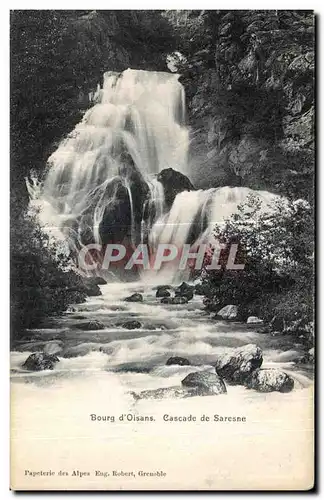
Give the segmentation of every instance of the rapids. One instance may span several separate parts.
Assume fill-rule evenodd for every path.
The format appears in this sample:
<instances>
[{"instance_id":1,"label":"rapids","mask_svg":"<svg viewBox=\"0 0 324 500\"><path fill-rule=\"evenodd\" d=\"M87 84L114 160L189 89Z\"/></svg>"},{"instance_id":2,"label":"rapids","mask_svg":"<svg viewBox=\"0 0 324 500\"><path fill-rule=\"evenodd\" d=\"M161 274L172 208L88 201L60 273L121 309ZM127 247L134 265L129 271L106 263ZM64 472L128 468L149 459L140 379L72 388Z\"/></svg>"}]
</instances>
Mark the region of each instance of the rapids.
<instances>
[{"instance_id":1,"label":"rapids","mask_svg":"<svg viewBox=\"0 0 324 500\"><path fill-rule=\"evenodd\" d=\"M270 337L239 323L216 322L203 310L202 297L196 296L187 305L161 305L151 287L137 283L111 283L101 287L103 296L89 298L86 303L74 306L71 311L55 319L45 328L29 332L31 339L21 341L12 353L12 431L12 448L16 462L16 471L43 467L64 469L95 470L164 470L168 479L158 487L162 489L169 489L185 480L185 488L194 487L209 478L214 488L241 487L248 475L250 488L259 487L258 476L254 472L256 465L267 473L262 478L262 487L295 487L306 482L307 470L292 482L295 472L304 470L303 465L312 459L312 369L295 364L294 360L303 353L302 345L294 345L289 337ZM264 394L237 386L229 386L227 395L160 400L134 400L130 392L178 385L188 373L198 370L214 370L212 363L218 354L251 342L256 343L264 350L264 366L281 368L295 378L295 389L289 394L272 393ZM60 360L52 371L26 372L20 367L31 352L42 349L50 341ZM124 478L106 479L95 478L88 482L73 482L74 487L128 488ZM200 419L203 414L211 416L215 414L246 416L245 424L201 423ZM104 330L85 332L74 327L87 319L96 319L105 324ZM163 415L183 416L192 414L197 417L197 422L173 423L163 421ZM192 366L164 366L169 356L183 356L191 360ZM144 303L125 302L123 298L137 290L144 294ZM141 322L141 328L128 330L120 326L121 322L135 319ZM114 417L116 422L91 421L91 414ZM134 480L133 487L156 487L156 482ZM154 422L142 423L135 420L143 416L153 417ZM126 423L118 420L120 414L129 415L132 420ZM49 488L52 482L42 483L40 478L33 483ZM64 478L56 478L56 485L64 488ZM188 477L186 473L191 467L198 472ZM214 463L203 462L209 456L213 456Z\"/></svg>"}]
</instances>

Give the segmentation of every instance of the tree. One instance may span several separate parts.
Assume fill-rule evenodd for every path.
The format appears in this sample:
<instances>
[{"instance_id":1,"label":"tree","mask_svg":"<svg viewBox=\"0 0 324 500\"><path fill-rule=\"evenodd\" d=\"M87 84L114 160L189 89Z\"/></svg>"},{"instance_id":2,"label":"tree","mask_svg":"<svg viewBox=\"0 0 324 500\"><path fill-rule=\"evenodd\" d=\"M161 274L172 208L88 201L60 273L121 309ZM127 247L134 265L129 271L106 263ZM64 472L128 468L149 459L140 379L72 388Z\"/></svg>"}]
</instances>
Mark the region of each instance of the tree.
<instances>
[{"instance_id":1,"label":"tree","mask_svg":"<svg viewBox=\"0 0 324 500\"><path fill-rule=\"evenodd\" d=\"M34 216L20 214L16 217L24 220L11 226L11 265L10 274L11 286L10 290L11 296L11 313L12 341L22 335L25 329L38 326L42 320L50 315L61 313L72 303L84 302L86 296L81 277L75 273L66 255L59 251L59 246L52 241L43 231Z\"/></svg>"},{"instance_id":2,"label":"tree","mask_svg":"<svg viewBox=\"0 0 324 500\"><path fill-rule=\"evenodd\" d=\"M218 270L207 270L208 260L203 271L204 285L219 302L220 307L230 304L235 304L239 306L242 319L246 319L250 315L260 316L268 322L275 316L281 324L281 328L291 333L306 334L309 342L310 325L313 320L314 266L313 258L314 252L314 233L313 214L310 204L301 199L293 201L280 198L265 210L256 196L251 196L246 202L238 207L238 212L230 217L221 225L215 226L215 238L226 246L221 255L222 268ZM234 243L239 245L238 261L245 264L244 270L233 270L224 268L230 247Z\"/></svg>"}]
</instances>

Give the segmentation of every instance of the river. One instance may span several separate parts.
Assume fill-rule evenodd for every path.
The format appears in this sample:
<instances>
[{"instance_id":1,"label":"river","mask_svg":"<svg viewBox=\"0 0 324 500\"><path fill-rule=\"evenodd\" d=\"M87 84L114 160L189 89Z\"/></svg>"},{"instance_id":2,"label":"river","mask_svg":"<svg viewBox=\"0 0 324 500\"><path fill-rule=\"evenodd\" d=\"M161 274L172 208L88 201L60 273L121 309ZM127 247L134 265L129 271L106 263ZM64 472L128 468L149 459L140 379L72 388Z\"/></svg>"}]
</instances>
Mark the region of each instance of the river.
<instances>
[{"instance_id":1,"label":"river","mask_svg":"<svg viewBox=\"0 0 324 500\"><path fill-rule=\"evenodd\" d=\"M70 483L76 490L86 487L109 489L147 489L158 484L160 489L184 488L229 489L241 488L247 481L250 488L302 488L310 479L312 465L313 415L313 387L311 367L297 365L293 360L304 351L302 346L294 344L289 337L262 334L244 324L216 321L204 309L201 296L196 295L188 304L176 305L161 304L152 287L136 283L113 283L101 286L102 295L75 306L66 314L51 320L50 327L29 332L30 340L20 342L11 354L12 386L12 447L15 465L13 474L21 474L24 469L38 470L42 467L59 468L70 472L74 469L93 472L90 477L70 476ZM262 348L264 358L263 367L279 367L295 379L295 387L291 393L261 393L238 386L228 386L226 395L172 399L135 401L131 392L178 385L189 372L200 370L214 370L212 365L216 355L253 342ZM50 341L56 343L60 360L52 371L27 372L21 366L30 353L43 349ZM94 476L96 469L102 472L116 470L130 471L165 470L167 479L109 476ZM87 319L100 320L106 328L96 331L82 331L75 326ZM165 366L169 356L185 356L193 366ZM215 415L245 416L245 423L213 422ZM168 422L163 416L196 416L196 422ZM51 479L37 477L27 484L51 489ZM143 303L125 302L123 298L136 291L143 293ZM119 325L123 321L139 320L143 327L129 331ZM114 417L115 422L92 420L93 415ZM62 476L55 479L55 486L64 489L66 478ZM154 422L137 422L135 417L150 416ZM201 421L202 414L211 417L209 422ZM131 420L119 421L122 414Z\"/></svg>"}]
</instances>

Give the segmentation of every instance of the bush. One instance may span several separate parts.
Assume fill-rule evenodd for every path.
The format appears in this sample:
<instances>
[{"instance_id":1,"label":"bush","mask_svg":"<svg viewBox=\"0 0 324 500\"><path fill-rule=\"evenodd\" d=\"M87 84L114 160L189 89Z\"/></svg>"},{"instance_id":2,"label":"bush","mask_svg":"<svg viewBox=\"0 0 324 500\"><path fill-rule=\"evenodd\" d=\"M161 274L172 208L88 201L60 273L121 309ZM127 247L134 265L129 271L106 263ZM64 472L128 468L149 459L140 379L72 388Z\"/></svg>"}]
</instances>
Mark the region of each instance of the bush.
<instances>
[{"instance_id":1,"label":"bush","mask_svg":"<svg viewBox=\"0 0 324 500\"><path fill-rule=\"evenodd\" d=\"M281 330L290 333L299 333L308 328L313 319L314 270L313 266L314 232L312 208L305 200L290 201L280 198L273 202L269 210L264 210L258 198L254 195L249 197L246 203L238 207L238 212L226 220L223 225L216 226L214 235L219 242L225 243L226 247L220 254L221 270L207 270L205 261L203 280L206 286L219 301L220 305L235 304L239 306L242 319L250 315L257 315L270 322L276 316L275 325L281 324ZM245 263L244 270L235 270L225 269L231 243L239 244L236 263Z\"/></svg>"},{"instance_id":2,"label":"bush","mask_svg":"<svg viewBox=\"0 0 324 500\"><path fill-rule=\"evenodd\" d=\"M42 320L50 315L62 313L70 304L84 301L86 297L81 277L76 274L70 266L67 258L42 230L34 217L30 216L18 215L12 223L11 242L11 267L10 271L11 285L11 317L12 339L19 337L25 328L33 328L39 326Z\"/></svg>"}]
</instances>

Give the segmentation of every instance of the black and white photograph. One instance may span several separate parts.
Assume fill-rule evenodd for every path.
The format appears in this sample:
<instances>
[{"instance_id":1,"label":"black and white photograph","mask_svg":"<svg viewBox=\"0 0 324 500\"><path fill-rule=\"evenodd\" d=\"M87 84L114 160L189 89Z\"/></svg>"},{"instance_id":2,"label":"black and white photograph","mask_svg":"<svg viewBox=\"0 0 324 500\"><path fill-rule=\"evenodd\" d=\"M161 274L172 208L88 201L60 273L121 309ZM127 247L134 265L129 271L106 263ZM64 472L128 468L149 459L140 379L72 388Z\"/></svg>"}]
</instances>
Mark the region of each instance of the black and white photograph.
<instances>
[{"instance_id":1,"label":"black and white photograph","mask_svg":"<svg viewBox=\"0 0 324 500\"><path fill-rule=\"evenodd\" d=\"M314 415L315 343L315 215L316 211L315 126L315 12L311 10L35 10L10 10L10 488L14 491L308 491L315 487Z\"/></svg>"}]
</instances>

